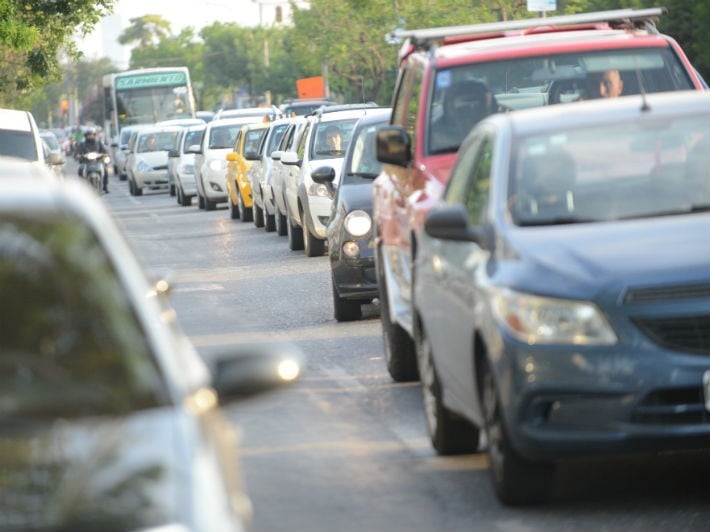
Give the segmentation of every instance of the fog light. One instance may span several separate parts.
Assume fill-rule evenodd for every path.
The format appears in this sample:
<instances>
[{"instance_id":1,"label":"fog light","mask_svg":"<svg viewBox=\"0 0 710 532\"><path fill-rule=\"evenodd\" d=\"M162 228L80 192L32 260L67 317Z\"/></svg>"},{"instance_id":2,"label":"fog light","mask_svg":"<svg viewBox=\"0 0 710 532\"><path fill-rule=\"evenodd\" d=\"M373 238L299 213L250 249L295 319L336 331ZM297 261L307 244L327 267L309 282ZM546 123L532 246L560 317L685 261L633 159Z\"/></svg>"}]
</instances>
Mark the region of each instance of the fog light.
<instances>
[{"instance_id":1,"label":"fog light","mask_svg":"<svg viewBox=\"0 0 710 532\"><path fill-rule=\"evenodd\" d=\"M222 192L222 188L216 183L212 182L210 182L210 185L213 191L220 192Z\"/></svg>"},{"instance_id":2,"label":"fog light","mask_svg":"<svg viewBox=\"0 0 710 532\"><path fill-rule=\"evenodd\" d=\"M357 258L359 255L359 246L356 242L350 241L346 241L342 246L343 253L349 258Z\"/></svg>"}]
</instances>

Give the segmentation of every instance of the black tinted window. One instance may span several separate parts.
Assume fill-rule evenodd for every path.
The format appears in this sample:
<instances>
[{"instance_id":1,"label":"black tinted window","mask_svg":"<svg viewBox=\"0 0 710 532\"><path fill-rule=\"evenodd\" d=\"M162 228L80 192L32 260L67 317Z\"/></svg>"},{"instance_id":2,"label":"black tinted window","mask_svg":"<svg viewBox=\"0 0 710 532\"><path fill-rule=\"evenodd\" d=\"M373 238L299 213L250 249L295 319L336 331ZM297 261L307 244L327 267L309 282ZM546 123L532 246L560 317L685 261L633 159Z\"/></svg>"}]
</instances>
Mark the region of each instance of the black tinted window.
<instances>
[{"instance_id":1,"label":"black tinted window","mask_svg":"<svg viewBox=\"0 0 710 532\"><path fill-rule=\"evenodd\" d=\"M37 157L33 135L29 132L18 131L14 130L0 130L0 155L14 157L24 159L30 161L36 161Z\"/></svg>"}]
</instances>

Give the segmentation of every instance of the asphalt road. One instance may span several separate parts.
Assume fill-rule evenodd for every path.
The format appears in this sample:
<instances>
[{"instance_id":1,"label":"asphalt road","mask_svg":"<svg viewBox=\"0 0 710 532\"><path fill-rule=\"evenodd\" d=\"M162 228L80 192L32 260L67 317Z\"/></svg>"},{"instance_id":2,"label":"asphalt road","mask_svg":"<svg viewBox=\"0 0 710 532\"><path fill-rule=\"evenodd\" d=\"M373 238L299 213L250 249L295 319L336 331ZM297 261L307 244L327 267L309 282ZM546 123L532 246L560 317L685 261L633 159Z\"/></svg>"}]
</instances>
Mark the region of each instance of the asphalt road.
<instances>
[{"instance_id":1,"label":"asphalt road","mask_svg":"<svg viewBox=\"0 0 710 532\"><path fill-rule=\"evenodd\" d=\"M288 249L286 238L230 218L225 205L212 212L181 206L165 192L147 192L141 197L130 197L125 183L111 177L109 195L102 196L149 271L173 276L172 301L181 324L203 356L241 342L271 339L295 341L309 356L302 380L291 388L231 407L230 416L244 431L239 454L254 507L254 531L365 532L501 531L505 532L598 531L710 531L710 455L634 457L610 461L560 464L557 495L549 504L528 508L501 507L493 495L485 454L438 458L429 445L424 426L420 394L417 384L393 384L385 369L381 331L377 306L369 306L362 321L339 324L332 316L328 257L310 258Z\"/></svg>"}]
</instances>

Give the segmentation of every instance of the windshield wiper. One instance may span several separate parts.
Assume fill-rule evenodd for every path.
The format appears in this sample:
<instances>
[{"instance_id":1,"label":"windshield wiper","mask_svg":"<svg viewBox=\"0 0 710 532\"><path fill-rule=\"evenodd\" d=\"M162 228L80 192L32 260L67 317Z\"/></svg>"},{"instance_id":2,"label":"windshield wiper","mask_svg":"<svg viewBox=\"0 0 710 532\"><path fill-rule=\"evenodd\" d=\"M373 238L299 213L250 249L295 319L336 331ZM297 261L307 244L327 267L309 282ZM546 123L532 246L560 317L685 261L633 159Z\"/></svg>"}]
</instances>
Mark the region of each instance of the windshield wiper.
<instances>
[{"instance_id":1,"label":"windshield wiper","mask_svg":"<svg viewBox=\"0 0 710 532\"><path fill-rule=\"evenodd\" d=\"M522 226L541 226L564 225L583 223L590 223L602 220L580 218L578 217L557 217L555 218L532 219L520 220L517 225Z\"/></svg>"}]
</instances>

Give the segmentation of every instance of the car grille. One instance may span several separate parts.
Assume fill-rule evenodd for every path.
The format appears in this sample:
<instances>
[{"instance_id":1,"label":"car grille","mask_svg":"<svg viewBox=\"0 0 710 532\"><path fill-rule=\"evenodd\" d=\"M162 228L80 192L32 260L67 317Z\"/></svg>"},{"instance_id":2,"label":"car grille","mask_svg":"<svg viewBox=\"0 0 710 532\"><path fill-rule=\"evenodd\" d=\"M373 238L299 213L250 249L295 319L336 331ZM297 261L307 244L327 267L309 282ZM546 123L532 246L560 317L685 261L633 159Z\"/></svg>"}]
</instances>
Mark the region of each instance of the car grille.
<instances>
[{"instance_id":1,"label":"car grille","mask_svg":"<svg viewBox=\"0 0 710 532\"><path fill-rule=\"evenodd\" d=\"M710 297L710 283L697 283L693 284L687 284L671 286L636 288L630 289L626 294L624 298L624 303L641 303L659 301L671 299L699 298Z\"/></svg>"},{"instance_id":2,"label":"car grille","mask_svg":"<svg viewBox=\"0 0 710 532\"><path fill-rule=\"evenodd\" d=\"M697 387L657 390L647 395L633 410L631 420L636 423L657 424L697 424L710 423L710 415L705 408L702 387Z\"/></svg>"},{"instance_id":3,"label":"car grille","mask_svg":"<svg viewBox=\"0 0 710 532\"><path fill-rule=\"evenodd\" d=\"M632 318L632 322L655 343L666 348L689 353L710 355L710 314L701 315L659 318Z\"/></svg>"},{"instance_id":4,"label":"car grille","mask_svg":"<svg viewBox=\"0 0 710 532\"><path fill-rule=\"evenodd\" d=\"M161 166L157 166L153 167L153 170L159 171L163 170L167 170L167 165L163 165Z\"/></svg>"}]
</instances>

